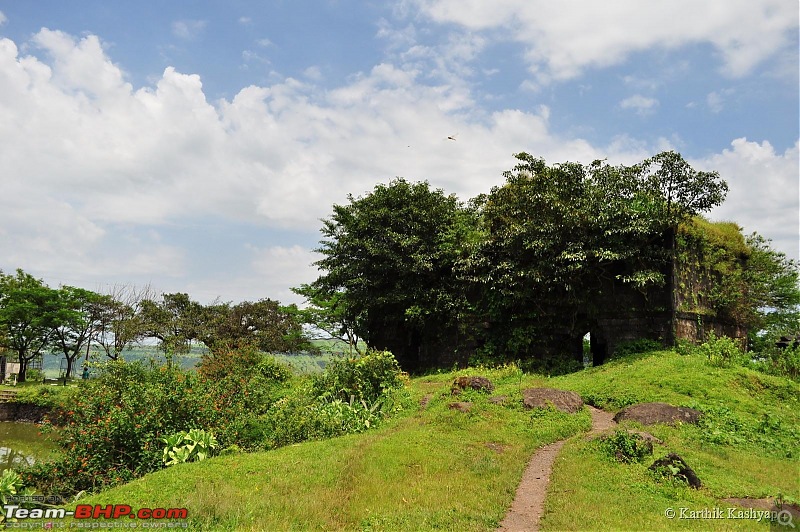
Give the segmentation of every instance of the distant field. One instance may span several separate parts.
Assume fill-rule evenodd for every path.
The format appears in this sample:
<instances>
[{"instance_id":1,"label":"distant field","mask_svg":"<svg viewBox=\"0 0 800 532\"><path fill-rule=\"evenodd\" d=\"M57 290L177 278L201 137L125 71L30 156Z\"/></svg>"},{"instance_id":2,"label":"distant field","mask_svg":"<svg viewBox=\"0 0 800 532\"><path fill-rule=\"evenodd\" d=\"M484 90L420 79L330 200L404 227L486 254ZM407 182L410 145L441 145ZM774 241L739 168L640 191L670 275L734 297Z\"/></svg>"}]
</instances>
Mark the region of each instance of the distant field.
<instances>
[{"instance_id":1,"label":"distant field","mask_svg":"<svg viewBox=\"0 0 800 532\"><path fill-rule=\"evenodd\" d=\"M291 366L297 373L315 373L323 371L326 366L330 361L339 356L345 356L342 352L334 350L333 346L327 344L322 347L323 353L317 355L305 353L293 354L272 354L275 358ZM127 361L143 360L147 361L152 360L157 364L166 364L166 359L163 353L155 346L138 346L123 352L123 358ZM188 354L175 356L173 362L178 363L183 369L194 369L199 362L203 354L208 352L207 348L194 345ZM43 361L43 370L47 378L56 378L60 376L63 355L45 354ZM90 351L90 361L100 362L108 360L104 353L97 351ZM82 357L74 370L75 375L79 375L84 360Z\"/></svg>"}]
</instances>

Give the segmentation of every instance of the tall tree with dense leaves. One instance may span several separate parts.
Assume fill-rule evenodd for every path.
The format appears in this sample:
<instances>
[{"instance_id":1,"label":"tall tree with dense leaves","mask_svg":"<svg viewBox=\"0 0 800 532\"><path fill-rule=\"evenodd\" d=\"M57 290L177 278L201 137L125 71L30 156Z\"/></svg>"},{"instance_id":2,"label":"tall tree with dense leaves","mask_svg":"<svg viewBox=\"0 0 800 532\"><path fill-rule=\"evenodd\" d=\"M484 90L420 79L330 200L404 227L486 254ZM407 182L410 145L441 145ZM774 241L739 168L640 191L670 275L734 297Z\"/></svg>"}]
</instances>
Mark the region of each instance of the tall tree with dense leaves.
<instances>
[{"instance_id":1,"label":"tall tree with dense leaves","mask_svg":"<svg viewBox=\"0 0 800 532\"><path fill-rule=\"evenodd\" d=\"M580 353L570 342L579 342L593 316L609 309L599 308L614 302L609 293L620 283L646 294L649 289L666 285L670 280L674 231L680 221L719 204L728 188L716 173L695 172L677 153L665 152L634 166L612 166L598 160L587 167L573 162L547 166L543 160L524 153L516 155L519 162L513 170L505 173L506 185L494 188L485 201L482 216L486 237L480 249L470 260L468 271L473 281L482 287L479 299L480 311L490 324L484 349L491 354L527 358L541 356L541 347L549 345Z\"/></svg>"},{"instance_id":2,"label":"tall tree with dense leaves","mask_svg":"<svg viewBox=\"0 0 800 532\"><path fill-rule=\"evenodd\" d=\"M48 287L40 280L18 269L15 275L0 274L0 345L16 353L20 366L18 381L24 383L29 364L33 359L44 354L53 344L54 338L53 332L60 303L56 291Z\"/></svg>"},{"instance_id":3,"label":"tall tree with dense leaves","mask_svg":"<svg viewBox=\"0 0 800 532\"><path fill-rule=\"evenodd\" d=\"M324 272L310 287L314 297L335 304L336 319L372 347L391 350L405 370L414 370L431 364L431 353L425 349L444 340L444 336L453 332L466 308L465 288L455 271L456 263L462 259L475 227L474 215L460 203L456 197L431 188L427 182L414 183L398 178L387 184L377 185L370 194L357 198L350 196L348 205L334 205L332 215L323 222L321 247L317 250L324 257L315 264Z\"/></svg>"}]
</instances>

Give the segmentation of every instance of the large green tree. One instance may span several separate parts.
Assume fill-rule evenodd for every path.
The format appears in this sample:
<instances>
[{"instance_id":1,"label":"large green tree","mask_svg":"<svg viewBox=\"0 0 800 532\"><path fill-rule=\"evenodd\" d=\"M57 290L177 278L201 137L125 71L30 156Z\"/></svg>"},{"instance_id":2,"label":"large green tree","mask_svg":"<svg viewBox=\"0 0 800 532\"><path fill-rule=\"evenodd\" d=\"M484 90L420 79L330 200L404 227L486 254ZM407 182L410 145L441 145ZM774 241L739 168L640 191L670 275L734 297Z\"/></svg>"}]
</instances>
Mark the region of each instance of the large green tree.
<instances>
[{"instance_id":1,"label":"large green tree","mask_svg":"<svg viewBox=\"0 0 800 532\"><path fill-rule=\"evenodd\" d=\"M456 272L456 265L465 255L475 229L474 213L463 206L455 196L431 188L427 182L414 183L398 178L387 184L379 184L366 196L355 198L350 194L347 205L334 205L332 215L323 222L321 247L317 250L324 257L315 264L324 272L314 283L299 290L319 309L330 308L334 313L332 320L351 334L363 338L370 347L391 350L405 369L412 370L436 363L425 347L447 342L445 337L454 335L467 306L465 285Z\"/></svg>"},{"instance_id":2,"label":"large green tree","mask_svg":"<svg viewBox=\"0 0 800 532\"><path fill-rule=\"evenodd\" d=\"M16 353L20 366L18 377L19 382L25 382L29 363L35 358L47 352L54 342L54 328L57 322L56 317L60 307L57 291L50 288L42 281L18 269L14 275L0 273L0 345Z\"/></svg>"},{"instance_id":3,"label":"large green tree","mask_svg":"<svg viewBox=\"0 0 800 532\"><path fill-rule=\"evenodd\" d=\"M481 212L486 236L478 252L473 255L468 271L473 281L482 286L479 299L480 312L490 323L486 336L485 350L494 355L527 358L541 356L544 345L557 346L567 352L580 352L572 343L579 342L594 315L607 311L612 300L608 293L620 282L644 294L669 282L674 230L683 219L720 204L728 187L715 172L696 172L675 152L664 152L633 166L613 166L599 160L587 166L575 162L548 166L542 159L523 153L516 155L519 162L512 171L505 172L506 184L492 189Z\"/></svg>"},{"instance_id":4,"label":"large green tree","mask_svg":"<svg viewBox=\"0 0 800 532\"><path fill-rule=\"evenodd\" d=\"M143 334L147 337L158 339L163 350L166 355L187 353L191 347L191 342L197 339L202 327L204 313L202 305L190 299L189 295L185 293L164 293L159 300L144 299L140 304L139 314L143 325Z\"/></svg>"}]
</instances>

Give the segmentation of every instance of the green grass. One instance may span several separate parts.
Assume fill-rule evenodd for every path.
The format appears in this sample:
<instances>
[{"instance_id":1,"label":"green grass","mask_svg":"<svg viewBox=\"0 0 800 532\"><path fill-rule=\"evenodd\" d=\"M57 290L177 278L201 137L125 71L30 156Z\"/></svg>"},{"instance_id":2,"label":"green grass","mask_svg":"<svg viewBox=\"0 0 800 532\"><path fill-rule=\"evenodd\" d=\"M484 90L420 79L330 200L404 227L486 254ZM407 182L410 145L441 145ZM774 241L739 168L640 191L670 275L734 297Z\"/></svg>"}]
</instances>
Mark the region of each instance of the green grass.
<instances>
[{"instance_id":1,"label":"green grass","mask_svg":"<svg viewBox=\"0 0 800 532\"><path fill-rule=\"evenodd\" d=\"M664 442L663 446L655 445L654 456L640 463L623 464L612 461L597 440L573 439L563 449L551 481L543 524L545 530L579 529L586 528L608 530L631 529L664 530L681 529L704 530L750 530L769 527L769 523L757 523L751 520L707 519L667 519L664 512L669 508L699 510L721 507L726 514L728 505L719 500L728 497L746 498L779 497L800 501L800 385L790 380L761 374L741 367L723 368L709 366L701 356L680 356L673 352L660 352L617 361L579 373L551 379L554 386L577 391L585 398L612 411L636 402L661 401L697 408L707 413L700 425L632 427L649 431ZM646 469L655 459L675 451L693 468L703 483L701 490L691 489L680 483L655 477Z\"/></svg>"},{"instance_id":2,"label":"green grass","mask_svg":"<svg viewBox=\"0 0 800 532\"><path fill-rule=\"evenodd\" d=\"M533 452L546 443L571 437L556 463L542 524L544 530L712 529L717 530L767 528L752 521L666 519L666 508L714 509L722 497L759 497L780 495L800 500L798 430L800 426L800 385L787 379L762 375L747 369L710 367L702 357L661 352L633 356L574 374L552 378L523 374L515 368L440 373L412 379L410 405L401 415L366 433L295 445L268 452L219 456L200 463L176 465L120 487L79 500L86 504L128 504L134 507L186 507L193 530L494 530L511 503L524 468ZM601 443L583 437L591 422L586 409L573 416L550 410L526 411L521 407L521 389L540 385L576 390L589 402L613 411L639 401L661 401L703 409L707 414L702 426L653 426L646 429L666 443L656 447L654 459L674 450L683 457L703 481L703 488L695 491L675 482L656 478L647 469L651 459L631 464L617 463L605 452ZM486 374L497 386L494 394L509 397L504 405L491 404L483 393L469 391L454 399L450 394L450 383L460 374ZM453 400L474 402L468 414L447 407ZM426 408L418 406L425 395L431 396Z\"/></svg>"}]
</instances>

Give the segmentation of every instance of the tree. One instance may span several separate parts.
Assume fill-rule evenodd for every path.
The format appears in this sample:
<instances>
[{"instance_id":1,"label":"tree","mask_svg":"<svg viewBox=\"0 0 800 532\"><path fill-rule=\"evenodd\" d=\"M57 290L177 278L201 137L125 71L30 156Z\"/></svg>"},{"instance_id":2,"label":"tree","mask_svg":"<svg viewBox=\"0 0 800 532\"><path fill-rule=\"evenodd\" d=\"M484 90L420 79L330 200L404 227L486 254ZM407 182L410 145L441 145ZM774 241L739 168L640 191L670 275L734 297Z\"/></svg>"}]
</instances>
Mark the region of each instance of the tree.
<instances>
[{"instance_id":1,"label":"tree","mask_svg":"<svg viewBox=\"0 0 800 532\"><path fill-rule=\"evenodd\" d=\"M347 345L350 355L354 351L359 354L363 354L363 350L359 345L360 339L356 331L356 324L350 322L344 306L339 300L344 296L339 292L330 294L321 289L308 284L303 284L292 291L304 297L307 304L305 308L299 310L298 315L303 324L310 325L312 329L309 333L314 339L330 341Z\"/></svg>"},{"instance_id":2,"label":"tree","mask_svg":"<svg viewBox=\"0 0 800 532\"><path fill-rule=\"evenodd\" d=\"M59 300L56 291L48 287L40 280L18 269L15 275L7 275L0 273L0 341L2 346L16 353L20 364L18 382L24 382L29 364L33 359L47 351L54 342L53 332L59 307Z\"/></svg>"},{"instance_id":3,"label":"tree","mask_svg":"<svg viewBox=\"0 0 800 532\"><path fill-rule=\"evenodd\" d=\"M456 274L456 263L466 255L471 236L476 230L474 212L464 207L454 195L447 195L441 190L432 190L427 182L411 183L399 178L386 185L379 184L365 197L348 196L349 205L334 205L332 215L323 221L321 246L317 251L324 257L315 263L324 273L310 285L299 289L321 311L328 309L327 322L364 339L369 347L391 350L405 369L412 370L436 364L435 346L454 334L467 305L464 282Z\"/></svg>"},{"instance_id":4,"label":"tree","mask_svg":"<svg viewBox=\"0 0 800 532\"><path fill-rule=\"evenodd\" d=\"M67 363L66 377L73 375L74 363L82 353L87 352L97 330L101 327L102 313L102 308L109 304L109 297L83 289L69 286L62 286L55 292L59 302L54 318L53 327L54 342L52 347L64 354Z\"/></svg>"},{"instance_id":5,"label":"tree","mask_svg":"<svg viewBox=\"0 0 800 532\"><path fill-rule=\"evenodd\" d=\"M205 306L201 312L201 323L197 336L212 352L253 348L269 352L296 352L314 349L304 336L300 321L296 318L297 310L296 306L282 307L276 300L262 299L256 302L247 301L233 305L229 303L221 303Z\"/></svg>"},{"instance_id":6,"label":"tree","mask_svg":"<svg viewBox=\"0 0 800 532\"><path fill-rule=\"evenodd\" d=\"M144 335L144 325L140 311L141 303L146 300L152 300L154 297L152 289L148 286L140 288L130 285L115 285L105 297L97 302L100 319L94 339L104 352L106 356L112 360L118 360L123 351L141 339Z\"/></svg>"},{"instance_id":7,"label":"tree","mask_svg":"<svg viewBox=\"0 0 800 532\"><path fill-rule=\"evenodd\" d=\"M185 293L178 293L168 294L164 293L159 301L145 299L140 304L140 317L142 321L144 336L158 339L163 350L168 356L174 353L188 353L191 347L191 342L197 338L201 327L203 310L202 305L190 299L189 295Z\"/></svg>"},{"instance_id":8,"label":"tree","mask_svg":"<svg viewBox=\"0 0 800 532\"><path fill-rule=\"evenodd\" d=\"M479 312L489 323L484 350L493 355L536 359L552 349L580 354L573 344L581 338L596 315L614 300L608 295L620 282L642 293L645 301L649 290L663 287L671 273L675 229L681 220L721 203L728 186L715 173L696 172L675 152L665 152L634 166L612 166L598 160L587 166L573 162L547 166L543 160L524 153L516 155L520 163L504 175L507 182L501 187L495 187L487 197L481 213L486 237L477 252L470 259L467 271L473 282L480 286Z\"/></svg>"}]
</instances>

